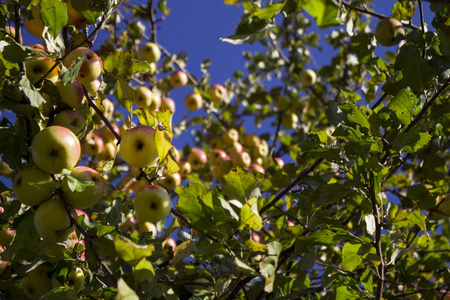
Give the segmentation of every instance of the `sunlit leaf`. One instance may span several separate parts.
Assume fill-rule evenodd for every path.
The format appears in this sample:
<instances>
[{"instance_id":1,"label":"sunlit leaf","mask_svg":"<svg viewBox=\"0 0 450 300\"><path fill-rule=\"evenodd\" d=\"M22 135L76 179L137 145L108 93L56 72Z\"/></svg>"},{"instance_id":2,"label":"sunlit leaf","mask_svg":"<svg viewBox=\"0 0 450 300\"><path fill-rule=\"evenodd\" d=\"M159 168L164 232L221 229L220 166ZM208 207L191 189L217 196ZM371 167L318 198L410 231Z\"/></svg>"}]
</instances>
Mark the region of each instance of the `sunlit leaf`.
<instances>
[{"instance_id":1,"label":"sunlit leaf","mask_svg":"<svg viewBox=\"0 0 450 300\"><path fill-rule=\"evenodd\" d=\"M153 245L140 245L136 244L127 238L119 235L116 235L114 239L114 245L121 258L125 261L132 266L136 267L139 262L144 258L151 256L154 250L155 249Z\"/></svg>"},{"instance_id":2,"label":"sunlit leaf","mask_svg":"<svg viewBox=\"0 0 450 300\"><path fill-rule=\"evenodd\" d=\"M182 262L183 259L195 253L195 241L191 240L189 240L182 243L177 246L174 253L174 257L170 260L169 264L176 264Z\"/></svg>"}]
</instances>

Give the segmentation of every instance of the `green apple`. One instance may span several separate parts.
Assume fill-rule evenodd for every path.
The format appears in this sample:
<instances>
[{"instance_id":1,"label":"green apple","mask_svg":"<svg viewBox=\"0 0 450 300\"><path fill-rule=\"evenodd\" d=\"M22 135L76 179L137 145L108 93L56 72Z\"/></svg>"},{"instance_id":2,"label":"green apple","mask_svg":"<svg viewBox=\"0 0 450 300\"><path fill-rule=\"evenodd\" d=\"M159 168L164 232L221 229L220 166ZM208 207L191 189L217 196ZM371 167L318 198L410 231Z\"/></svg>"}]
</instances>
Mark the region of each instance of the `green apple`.
<instances>
[{"instance_id":1,"label":"green apple","mask_svg":"<svg viewBox=\"0 0 450 300\"><path fill-rule=\"evenodd\" d=\"M238 167L246 167L248 168L251 164L251 159L250 155L246 152L244 151L242 151L237 153L232 156L232 162L233 166Z\"/></svg>"},{"instance_id":2,"label":"green apple","mask_svg":"<svg viewBox=\"0 0 450 300\"><path fill-rule=\"evenodd\" d=\"M45 239L49 240L54 238L58 241L63 241L67 239L72 234L76 227L71 226L71 221L61 200L57 198L53 198L42 203L36 210L34 216L34 224L37 231L40 236Z\"/></svg>"},{"instance_id":3,"label":"green apple","mask_svg":"<svg viewBox=\"0 0 450 300\"><path fill-rule=\"evenodd\" d=\"M112 142L116 143L115 142L117 141L116 137L112 131L106 126L105 126L101 128L101 136L103 139L105 143ZM119 127L115 124L114 123L110 125L112 126L114 132L119 136L120 136L120 132Z\"/></svg>"},{"instance_id":4,"label":"green apple","mask_svg":"<svg viewBox=\"0 0 450 300\"><path fill-rule=\"evenodd\" d=\"M78 267L73 267L69 273L67 275L66 283L68 287L73 287L76 292L77 293L81 292L83 289L85 285L85 275L82 269ZM51 284L53 288L59 287L64 285L57 279L56 275L57 273L56 272L52 275L51 280Z\"/></svg>"},{"instance_id":5,"label":"green apple","mask_svg":"<svg viewBox=\"0 0 450 300\"><path fill-rule=\"evenodd\" d=\"M39 5L35 6L34 4L31 8L32 19L30 19L26 17L24 19L24 26L27 31L32 35L40 39L43 39L42 34L45 26L44 25L40 17L41 13L41 10Z\"/></svg>"},{"instance_id":6,"label":"green apple","mask_svg":"<svg viewBox=\"0 0 450 300\"><path fill-rule=\"evenodd\" d=\"M200 109L203 105L203 97L198 93L189 93L185 98L185 104L186 108L190 111L194 111Z\"/></svg>"},{"instance_id":7,"label":"green apple","mask_svg":"<svg viewBox=\"0 0 450 300\"><path fill-rule=\"evenodd\" d=\"M44 57L38 57L26 61L25 63L26 75L30 82L34 84L40 80L53 66L55 63L54 61L48 58ZM45 77L53 82L57 82L59 74L59 69L60 68L56 67Z\"/></svg>"},{"instance_id":8,"label":"green apple","mask_svg":"<svg viewBox=\"0 0 450 300\"><path fill-rule=\"evenodd\" d=\"M138 231L139 235L143 235L143 233L151 233L151 237L154 238L157 236L157 227L152 223L144 220L138 216L136 217L137 221Z\"/></svg>"},{"instance_id":9,"label":"green apple","mask_svg":"<svg viewBox=\"0 0 450 300\"><path fill-rule=\"evenodd\" d=\"M72 83L68 83L64 86L59 80L55 83L58 88L58 90L60 94L61 102L67 105L71 108L76 108L81 104L84 97L84 91L83 87L78 81L74 80Z\"/></svg>"},{"instance_id":10,"label":"green apple","mask_svg":"<svg viewBox=\"0 0 450 300\"><path fill-rule=\"evenodd\" d=\"M55 125L46 128L39 132L32 140L31 151L33 162L41 169L51 174L59 174L64 169L72 169L79 161L81 153L81 147L78 139L72 131L64 127Z\"/></svg>"},{"instance_id":11,"label":"green apple","mask_svg":"<svg viewBox=\"0 0 450 300\"><path fill-rule=\"evenodd\" d=\"M175 87L179 87L187 85L189 79L186 73L182 71L179 70L172 73L170 79L171 84Z\"/></svg>"},{"instance_id":12,"label":"green apple","mask_svg":"<svg viewBox=\"0 0 450 300\"><path fill-rule=\"evenodd\" d=\"M211 101L214 103L219 103L225 100L226 96L226 91L225 87L219 84L214 84L209 88L208 92L210 96Z\"/></svg>"},{"instance_id":13,"label":"green apple","mask_svg":"<svg viewBox=\"0 0 450 300\"><path fill-rule=\"evenodd\" d=\"M5 247L9 246L14 238L16 231L10 228L7 228L3 230L0 230L0 245L4 247Z\"/></svg>"},{"instance_id":14,"label":"green apple","mask_svg":"<svg viewBox=\"0 0 450 300\"><path fill-rule=\"evenodd\" d=\"M286 129L296 129L298 126L299 119L296 113L290 113L288 114L284 114L282 117L282 126Z\"/></svg>"},{"instance_id":15,"label":"green apple","mask_svg":"<svg viewBox=\"0 0 450 300\"><path fill-rule=\"evenodd\" d=\"M22 288L25 294L29 298L27 299L36 300L40 298L52 289L51 280L47 272L47 267L43 265L39 265L30 272L22 280Z\"/></svg>"},{"instance_id":16,"label":"green apple","mask_svg":"<svg viewBox=\"0 0 450 300\"><path fill-rule=\"evenodd\" d=\"M8 261L6 261L0 260L0 276L5 272L8 266ZM0 255L3 251L4 253L4 249L3 246L0 245Z\"/></svg>"},{"instance_id":17,"label":"green apple","mask_svg":"<svg viewBox=\"0 0 450 300\"><path fill-rule=\"evenodd\" d=\"M172 202L168 193L163 187L152 185L148 185L140 190L136 195L134 202L134 208L137 215L145 221L155 223L164 219L170 214L172 207Z\"/></svg>"},{"instance_id":18,"label":"green apple","mask_svg":"<svg viewBox=\"0 0 450 300\"><path fill-rule=\"evenodd\" d=\"M237 142L234 142L233 144L226 146L225 151L231 155L233 155L235 154L243 151L243 147L241 143Z\"/></svg>"},{"instance_id":19,"label":"green apple","mask_svg":"<svg viewBox=\"0 0 450 300\"><path fill-rule=\"evenodd\" d=\"M144 108L149 109L152 104L153 100L155 96L153 92L148 88L145 86L140 86L136 89L136 93L134 98L133 99L133 103L136 107L140 108Z\"/></svg>"},{"instance_id":20,"label":"green apple","mask_svg":"<svg viewBox=\"0 0 450 300\"><path fill-rule=\"evenodd\" d=\"M401 38L405 33L402 23L396 19L392 18L386 18L379 21L376 26L375 31L375 36L379 44L385 46L391 46L396 45L400 42Z\"/></svg>"},{"instance_id":21,"label":"green apple","mask_svg":"<svg viewBox=\"0 0 450 300\"><path fill-rule=\"evenodd\" d=\"M44 247L43 254L49 258L45 260L51 263L56 263L63 258L65 253L67 249L64 244L58 241L55 241L49 240L45 246Z\"/></svg>"},{"instance_id":22,"label":"green apple","mask_svg":"<svg viewBox=\"0 0 450 300\"><path fill-rule=\"evenodd\" d=\"M96 79L90 82L85 82L83 85L91 96L94 96L98 93L97 92L101 86L101 84L100 80Z\"/></svg>"},{"instance_id":23,"label":"green apple","mask_svg":"<svg viewBox=\"0 0 450 300\"><path fill-rule=\"evenodd\" d=\"M179 163L180 169L179 171L181 175L183 178L190 174L192 171L192 167L190 163L186 160L180 160Z\"/></svg>"},{"instance_id":24,"label":"green apple","mask_svg":"<svg viewBox=\"0 0 450 300\"><path fill-rule=\"evenodd\" d=\"M140 60L142 60L146 61L151 64L152 63L156 63L161 57L161 52L159 47L156 43L149 42L144 45L139 49L139 53L138 56Z\"/></svg>"},{"instance_id":25,"label":"green apple","mask_svg":"<svg viewBox=\"0 0 450 300\"><path fill-rule=\"evenodd\" d=\"M138 168L143 168L154 163L158 160L159 156L157 150L154 140L154 135L155 131L152 127L144 125L140 125L133 128L124 133L122 137L121 144L121 148L120 153L124 161L130 165L134 166Z\"/></svg>"},{"instance_id":26,"label":"green apple","mask_svg":"<svg viewBox=\"0 0 450 300\"><path fill-rule=\"evenodd\" d=\"M53 121L53 125L56 125L61 126L67 128L73 132L74 134L78 134L80 132L86 127L86 123L85 119L81 113L77 111L73 110L63 110L56 115Z\"/></svg>"},{"instance_id":27,"label":"green apple","mask_svg":"<svg viewBox=\"0 0 450 300\"><path fill-rule=\"evenodd\" d=\"M100 76L102 69L102 63L100 59L96 53L90 49L85 47L79 47L70 52L63 61L63 63L68 69L74 60L75 61L77 58L84 57L84 61L80 69L76 78L77 81L82 84L96 80Z\"/></svg>"},{"instance_id":28,"label":"green apple","mask_svg":"<svg viewBox=\"0 0 450 300\"><path fill-rule=\"evenodd\" d=\"M72 171L71 175L82 180L84 183L91 182L91 184L82 191L78 191L76 190L72 191L69 186L69 182L67 177L64 178L62 182L62 190L63 190L65 199L69 205L71 205L73 208L82 209L88 208L93 206L100 202L103 197L103 193L105 185L105 182L102 176L95 170L89 167L85 166L76 166Z\"/></svg>"},{"instance_id":29,"label":"green apple","mask_svg":"<svg viewBox=\"0 0 450 300\"><path fill-rule=\"evenodd\" d=\"M161 99L161 104L159 109L162 110L168 110L172 112L173 114L175 111L176 105L174 100L168 97L164 97L166 98Z\"/></svg>"},{"instance_id":30,"label":"green apple","mask_svg":"<svg viewBox=\"0 0 450 300\"><path fill-rule=\"evenodd\" d=\"M202 150L198 149L193 149L189 154L187 158L187 160L190 164L193 170L197 170L203 168L206 164L208 160L208 158L207 156Z\"/></svg>"},{"instance_id":31,"label":"green apple","mask_svg":"<svg viewBox=\"0 0 450 300\"><path fill-rule=\"evenodd\" d=\"M251 148L259 144L260 142L260 140L258 136L254 133L249 133L244 136L244 140L243 142L244 146Z\"/></svg>"},{"instance_id":32,"label":"green apple","mask_svg":"<svg viewBox=\"0 0 450 300\"><path fill-rule=\"evenodd\" d=\"M212 149L223 149L224 147L224 143L221 137L217 137L213 138L210 142L210 145Z\"/></svg>"},{"instance_id":33,"label":"green apple","mask_svg":"<svg viewBox=\"0 0 450 300\"><path fill-rule=\"evenodd\" d=\"M220 149L213 149L213 150L209 155L209 161L212 166L214 166L218 164L222 158L228 157L227 156L226 152Z\"/></svg>"},{"instance_id":34,"label":"green apple","mask_svg":"<svg viewBox=\"0 0 450 300\"><path fill-rule=\"evenodd\" d=\"M180 173L176 172L165 176L163 180L157 182L157 184L163 187L168 191L173 190L179 185L181 184L182 180Z\"/></svg>"},{"instance_id":35,"label":"green apple","mask_svg":"<svg viewBox=\"0 0 450 300\"><path fill-rule=\"evenodd\" d=\"M67 14L68 20L67 25L72 25L76 27L78 29L83 29L88 25L91 23L84 17L82 13L77 11L73 8L71 4L71 0L66 0L64 1L67 5Z\"/></svg>"},{"instance_id":36,"label":"green apple","mask_svg":"<svg viewBox=\"0 0 450 300\"><path fill-rule=\"evenodd\" d=\"M269 152L269 148L267 143L265 140L261 139L259 144L254 147L251 148L251 153L252 157L257 158L264 158L268 156Z\"/></svg>"},{"instance_id":37,"label":"green apple","mask_svg":"<svg viewBox=\"0 0 450 300\"><path fill-rule=\"evenodd\" d=\"M234 143L239 141L239 133L236 129L232 128L224 132L222 136L222 139L225 145L231 145Z\"/></svg>"},{"instance_id":38,"label":"green apple","mask_svg":"<svg viewBox=\"0 0 450 300\"><path fill-rule=\"evenodd\" d=\"M19 201L26 205L32 206L36 206L49 199L52 194L54 189L52 185L52 180L51 175L47 173L38 168L34 167L26 167L19 172L15 177L12 184L13 193L17 197Z\"/></svg>"},{"instance_id":39,"label":"green apple","mask_svg":"<svg viewBox=\"0 0 450 300\"><path fill-rule=\"evenodd\" d=\"M302 71L300 75L300 82L305 86L310 86L315 84L317 79L317 77L315 71L311 69L306 69Z\"/></svg>"}]
</instances>

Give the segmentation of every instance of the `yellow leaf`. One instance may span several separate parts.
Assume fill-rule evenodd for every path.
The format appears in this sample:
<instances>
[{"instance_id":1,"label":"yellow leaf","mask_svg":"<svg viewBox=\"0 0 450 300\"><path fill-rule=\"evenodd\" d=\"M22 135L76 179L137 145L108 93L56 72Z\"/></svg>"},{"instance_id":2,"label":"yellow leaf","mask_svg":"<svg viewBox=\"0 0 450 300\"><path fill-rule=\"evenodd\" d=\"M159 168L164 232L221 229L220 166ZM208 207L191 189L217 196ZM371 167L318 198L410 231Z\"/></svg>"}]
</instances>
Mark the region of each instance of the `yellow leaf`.
<instances>
[{"instance_id":1,"label":"yellow leaf","mask_svg":"<svg viewBox=\"0 0 450 300\"><path fill-rule=\"evenodd\" d=\"M194 253L195 253L195 241L193 240L189 240L184 242L177 246L174 253L174 257L169 261L169 264L176 264L180 262L185 258L189 256Z\"/></svg>"}]
</instances>

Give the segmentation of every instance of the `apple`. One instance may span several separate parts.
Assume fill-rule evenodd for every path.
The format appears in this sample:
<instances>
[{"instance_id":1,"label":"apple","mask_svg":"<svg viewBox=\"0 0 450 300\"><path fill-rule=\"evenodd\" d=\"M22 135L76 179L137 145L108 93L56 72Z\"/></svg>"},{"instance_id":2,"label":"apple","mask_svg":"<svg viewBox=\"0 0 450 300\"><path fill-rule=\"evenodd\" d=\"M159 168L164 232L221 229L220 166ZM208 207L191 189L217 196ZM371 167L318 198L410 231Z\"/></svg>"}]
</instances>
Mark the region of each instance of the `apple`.
<instances>
[{"instance_id":1,"label":"apple","mask_svg":"<svg viewBox=\"0 0 450 300\"><path fill-rule=\"evenodd\" d=\"M43 254L44 255L49 257L45 260L51 263L56 263L63 258L65 253L67 249L65 245L63 245L63 243L50 240L44 247Z\"/></svg>"},{"instance_id":2,"label":"apple","mask_svg":"<svg viewBox=\"0 0 450 300\"><path fill-rule=\"evenodd\" d=\"M305 86L310 86L315 84L317 79L315 71L311 69L306 69L302 71L300 75L300 82Z\"/></svg>"},{"instance_id":3,"label":"apple","mask_svg":"<svg viewBox=\"0 0 450 300\"><path fill-rule=\"evenodd\" d=\"M148 185L140 190L136 195L134 201L134 208L137 215L145 221L155 223L164 219L170 214L172 207L172 202L168 193L163 187L152 185Z\"/></svg>"},{"instance_id":4,"label":"apple","mask_svg":"<svg viewBox=\"0 0 450 300\"><path fill-rule=\"evenodd\" d=\"M44 55L49 55L49 52L48 54L47 50L44 45L40 44L35 44L28 46L24 46L26 47L33 50L37 50L40 53Z\"/></svg>"},{"instance_id":5,"label":"apple","mask_svg":"<svg viewBox=\"0 0 450 300\"><path fill-rule=\"evenodd\" d=\"M257 158L259 157L263 158L268 156L269 152L269 148L267 143L265 140L261 140L259 144L251 149L252 158L253 157Z\"/></svg>"},{"instance_id":6,"label":"apple","mask_svg":"<svg viewBox=\"0 0 450 300\"><path fill-rule=\"evenodd\" d=\"M82 114L77 111L73 110L63 110L56 115L53 121L53 125L56 125L61 126L67 128L77 135L78 134L86 127L86 123L85 119Z\"/></svg>"},{"instance_id":7,"label":"apple","mask_svg":"<svg viewBox=\"0 0 450 300\"><path fill-rule=\"evenodd\" d=\"M290 113L288 114L284 114L282 117L282 124L285 129L296 129L298 126L299 119L296 113Z\"/></svg>"},{"instance_id":8,"label":"apple","mask_svg":"<svg viewBox=\"0 0 450 300\"><path fill-rule=\"evenodd\" d=\"M198 149L193 149L189 154L187 158L187 160L190 164L193 170L197 170L203 168L206 164L208 160L208 158L207 156L202 150Z\"/></svg>"},{"instance_id":9,"label":"apple","mask_svg":"<svg viewBox=\"0 0 450 300\"><path fill-rule=\"evenodd\" d=\"M101 135L105 143L112 142L116 143L115 142L117 141L116 137L107 126L105 126L101 128ZM114 123L110 125L112 126L114 132L119 136L120 136L120 132L119 127L115 124Z\"/></svg>"},{"instance_id":10,"label":"apple","mask_svg":"<svg viewBox=\"0 0 450 300\"><path fill-rule=\"evenodd\" d=\"M173 87L179 87L184 86L188 84L189 79L187 75L184 71L179 70L174 72L173 72L170 77L170 81Z\"/></svg>"},{"instance_id":11,"label":"apple","mask_svg":"<svg viewBox=\"0 0 450 300\"><path fill-rule=\"evenodd\" d=\"M133 215L129 214L124 222L122 223L118 226L119 230L130 233L136 230L135 223L135 221Z\"/></svg>"},{"instance_id":12,"label":"apple","mask_svg":"<svg viewBox=\"0 0 450 300\"><path fill-rule=\"evenodd\" d=\"M100 59L96 53L90 49L85 47L80 47L75 49L68 54L63 61L63 63L68 69L74 60L75 61L77 58L84 57L84 61L82 65L76 78L77 81L82 84L96 80L100 76L102 69L102 63Z\"/></svg>"},{"instance_id":13,"label":"apple","mask_svg":"<svg viewBox=\"0 0 450 300\"><path fill-rule=\"evenodd\" d=\"M235 142L232 144L227 146L225 150L225 151L231 155L233 155L235 154L243 151L243 146L239 142Z\"/></svg>"},{"instance_id":14,"label":"apple","mask_svg":"<svg viewBox=\"0 0 450 300\"><path fill-rule=\"evenodd\" d=\"M290 98L289 95L283 94L278 97L274 105L275 105L276 108L282 111L285 111L292 107L291 106L292 103Z\"/></svg>"},{"instance_id":15,"label":"apple","mask_svg":"<svg viewBox=\"0 0 450 300\"><path fill-rule=\"evenodd\" d=\"M226 91L225 87L219 84L214 84L209 88L208 92L210 96L211 101L214 103L219 103L225 100L226 95Z\"/></svg>"},{"instance_id":16,"label":"apple","mask_svg":"<svg viewBox=\"0 0 450 300\"><path fill-rule=\"evenodd\" d=\"M18 172L12 183L12 189L14 194L18 199L21 202L26 205L35 206L40 204L50 198L54 190L51 184L52 180L51 176L47 173L38 168L34 167L27 167ZM47 185L43 185L42 183L47 183Z\"/></svg>"},{"instance_id":17,"label":"apple","mask_svg":"<svg viewBox=\"0 0 450 300\"><path fill-rule=\"evenodd\" d=\"M221 137L216 137L211 140L210 145L212 149L223 149L224 147L224 143Z\"/></svg>"},{"instance_id":18,"label":"apple","mask_svg":"<svg viewBox=\"0 0 450 300\"><path fill-rule=\"evenodd\" d=\"M274 159L277 164L280 168L284 168L283 167L285 164L282 158L278 157L275 157Z\"/></svg>"},{"instance_id":19,"label":"apple","mask_svg":"<svg viewBox=\"0 0 450 300\"><path fill-rule=\"evenodd\" d=\"M100 202L103 197L103 193L105 185L105 182L101 175L95 170L89 167L85 166L76 166L72 171L71 175L76 177L84 181L88 181L92 183L82 191L72 191L69 187L69 183L67 177L64 177L62 181L62 188L66 202L74 208L83 209L91 207L95 205Z\"/></svg>"},{"instance_id":20,"label":"apple","mask_svg":"<svg viewBox=\"0 0 450 300\"><path fill-rule=\"evenodd\" d=\"M144 125L140 125L133 128L124 133L122 137L121 144L121 149L120 153L124 161L130 165L134 166L138 168L143 168L156 162L159 157L156 146L154 141L154 137L155 129L149 126Z\"/></svg>"},{"instance_id":21,"label":"apple","mask_svg":"<svg viewBox=\"0 0 450 300\"><path fill-rule=\"evenodd\" d=\"M153 223L145 221L142 219L138 218L138 231L139 235L143 235L143 233L151 233L151 237L154 238L156 237L157 233L157 227Z\"/></svg>"},{"instance_id":22,"label":"apple","mask_svg":"<svg viewBox=\"0 0 450 300\"><path fill-rule=\"evenodd\" d=\"M44 28L45 27L40 17L41 13L40 7L38 4L37 6L33 5L32 7L31 5L31 10L32 18L30 19L27 17L24 18L24 26L27 31L32 35L40 39L43 39L43 36L42 36Z\"/></svg>"},{"instance_id":23,"label":"apple","mask_svg":"<svg viewBox=\"0 0 450 300\"><path fill-rule=\"evenodd\" d=\"M69 237L75 229L75 227L71 225L71 221L61 200L57 198L52 198L42 203L36 210L34 216L34 224L37 231L39 235L43 238L48 240L52 239L56 237L56 241L63 241L69 238Z\"/></svg>"},{"instance_id":24,"label":"apple","mask_svg":"<svg viewBox=\"0 0 450 300\"><path fill-rule=\"evenodd\" d=\"M111 160L115 158L118 151L116 150L118 150L115 143L113 142L108 142L104 144L103 150L99 153L97 154L96 159L102 161L107 161Z\"/></svg>"},{"instance_id":25,"label":"apple","mask_svg":"<svg viewBox=\"0 0 450 300\"><path fill-rule=\"evenodd\" d=\"M182 177L185 177L192 172L192 167L190 163L186 160L180 160L179 163L180 169L179 171Z\"/></svg>"},{"instance_id":26,"label":"apple","mask_svg":"<svg viewBox=\"0 0 450 300\"><path fill-rule=\"evenodd\" d=\"M255 232L254 231L251 235L251 239L257 243L260 243L261 241L261 235Z\"/></svg>"},{"instance_id":27,"label":"apple","mask_svg":"<svg viewBox=\"0 0 450 300\"><path fill-rule=\"evenodd\" d=\"M85 82L83 85L91 96L94 96L98 93L97 92L101 86L101 84L100 80L96 79L90 82Z\"/></svg>"},{"instance_id":28,"label":"apple","mask_svg":"<svg viewBox=\"0 0 450 300\"><path fill-rule=\"evenodd\" d=\"M139 51L138 56L140 60L142 60L146 61L151 64L152 63L156 63L161 57L161 52L159 47L156 43L148 42L139 49Z\"/></svg>"},{"instance_id":29,"label":"apple","mask_svg":"<svg viewBox=\"0 0 450 300\"><path fill-rule=\"evenodd\" d=\"M222 136L222 139L225 145L231 145L234 143L239 141L239 133L236 129L232 128L224 132Z\"/></svg>"},{"instance_id":30,"label":"apple","mask_svg":"<svg viewBox=\"0 0 450 300\"><path fill-rule=\"evenodd\" d=\"M244 146L251 148L256 146L260 143L260 139L259 138L255 133L249 133L244 136L244 140L243 142Z\"/></svg>"},{"instance_id":31,"label":"apple","mask_svg":"<svg viewBox=\"0 0 450 300\"><path fill-rule=\"evenodd\" d=\"M3 272L4 274L8 266L8 261L4 261L0 259L0 276L3 275ZM4 250L3 246L0 245L0 256L4 251Z\"/></svg>"},{"instance_id":32,"label":"apple","mask_svg":"<svg viewBox=\"0 0 450 300\"><path fill-rule=\"evenodd\" d=\"M209 160L210 164L214 166L218 164L221 159L227 157L227 155L225 151L218 149L213 149L213 150L209 155Z\"/></svg>"},{"instance_id":33,"label":"apple","mask_svg":"<svg viewBox=\"0 0 450 300\"><path fill-rule=\"evenodd\" d=\"M111 119L114 113L114 108L115 110L114 104L110 99L106 98L102 100L98 99L94 99L95 106L99 108L105 118L109 120ZM93 108L91 108L91 112L94 119L98 124L101 120Z\"/></svg>"},{"instance_id":34,"label":"apple","mask_svg":"<svg viewBox=\"0 0 450 300\"><path fill-rule=\"evenodd\" d=\"M29 298L27 299L36 300L40 298L52 289L51 280L47 272L47 267L44 265L39 265L30 272L22 280L22 288L25 294Z\"/></svg>"},{"instance_id":35,"label":"apple","mask_svg":"<svg viewBox=\"0 0 450 300\"><path fill-rule=\"evenodd\" d=\"M7 228L3 230L0 230L0 245L3 247L8 247L11 243L14 238L16 231L10 228Z\"/></svg>"},{"instance_id":36,"label":"apple","mask_svg":"<svg viewBox=\"0 0 450 300\"><path fill-rule=\"evenodd\" d=\"M198 93L189 93L185 98L185 104L186 108L190 111L194 111L200 109L203 105L203 97Z\"/></svg>"},{"instance_id":37,"label":"apple","mask_svg":"<svg viewBox=\"0 0 450 300\"><path fill-rule=\"evenodd\" d=\"M2 160L0 156L0 175L4 176L5 177L10 177L12 173L12 171L10 167L4 162Z\"/></svg>"},{"instance_id":38,"label":"apple","mask_svg":"<svg viewBox=\"0 0 450 300\"><path fill-rule=\"evenodd\" d=\"M233 166L238 167L249 167L251 164L251 158L249 154L247 152L243 151L237 153L232 156L232 162Z\"/></svg>"},{"instance_id":39,"label":"apple","mask_svg":"<svg viewBox=\"0 0 450 300\"><path fill-rule=\"evenodd\" d=\"M72 169L76 165L80 158L81 153L81 149L79 141L73 132L64 127L55 125L46 128L39 132L32 140L31 151L33 162L41 169L51 174L59 174L64 169Z\"/></svg>"},{"instance_id":40,"label":"apple","mask_svg":"<svg viewBox=\"0 0 450 300\"><path fill-rule=\"evenodd\" d=\"M103 139L99 136L95 135L91 135L93 136L83 143L85 153L92 156L94 155L98 155L100 153L104 150L104 143Z\"/></svg>"},{"instance_id":41,"label":"apple","mask_svg":"<svg viewBox=\"0 0 450 300\"><path fill-rule=\"evenodd\" d=\"M152 104L154 96L155 97L153 92L148 88L145 86L141 86L136 89L136 93L133 102L134 105L139 108L149 108Z\"/></svg>"},{"instance_id":42,"label":"apple","mask_svg":"<svg viewBox=\"0 0 450 300\"><path fill-rule=\"evenodd\" d=\"M166 98L161 99L161 104L159 109L162 110L168 110L172 112L173 114L175 111L176 105L174 100L168 97L164 97Z\"/></svg>"},{"instance_id":43,"label":"apple","mask_svg":"<svg viewBox=\"0 0 450 300\"><path fill-rule=\"evenodd\" d=\"M40 80L55 64L54 60L44 57L36 57L25 62L26 75L30 82L34 84ZM46 78L53 82L57 82L59 74L59 67L55 67L45 78Z\"/></svg>"},{"instance_id":44,"label":"apple","mask_svg":"<svg viewBox=\"0 0 450 300\"><path fill-rule=\"evenodd\" d=\"M135 195L144 187L150 184L148 182L144 177L141 177L138 181L135 180L133 184L133 191Z\"/></svg>"},{"instance_id":45,"label":"apple","mask_svg":"<svg viewBox=\"0 0 450 300\"><path fill-rule=\"evenodd\" d=\"M405 32L402 23L396 19L392 18L386 18L379 21L376 26L374 33L377 41L380 45L387 46L391 46L399 44L401 37L405 35Z\"/></svg>"},{"instance_id":46,"label":"apple","mask_svg":"<svg viewBox=\"0 0 450 300\"><path fill-rule=\"evenodd\" d=\"M182 180L181 175L179 172L175 172L165 176L163 180L157 182L157 184L163 187L168 191L173 190L179 185L181 184Z\"/></svg>"},{"instance_id":47,"label":"apple","mask_svg":"<svg viewBox=\"0 0 450 300\"><path fill-rule=\"evenodd\" d=\"M264 175L265 173L265 169L259 164L253 163L249 166L249 170L253 173L257 173L256 172L260 173Z\"/></svg>"},{"instance_id":48,"label":"apple","mask_svg":"<svg viewBox=\"0 0 450 300\"><path fill-rule=\"evenodd\" d=\"M73 8L71 4L71 0L64 0L67 5L67 14L68 20L67 25L72 25L74 26L78 29L82 29L91 23L83 16L83 14L82 13L77 11Z\"/></svg>"},{"instance_id":49,"label":"apple","mask_svg":"<svg viewBox=\"0 0 450 300\"><path fill-rule=\"evenodd\" d=\"M83 87L78 81L74 80L72 83L68 83L64 86L59 80L55 83L58 88L58 90L60 94L61 102L68 105L68 106L72 108L76 108L81 104L84 97L84 91Z\"/></svg>"},{"instance_id":50,"label":"apple","mask_svg":"<svg viewBox=\"0 0 450 300\"><path fill-rule=\"evenodd\" d=\"M10 35L12 38L16 39L16 31L14 26L5 26L5 30L9 36ZM20 36L19 43L22 44L23 44L23 38L24 37Z\"/></svg>"}]
</instances>

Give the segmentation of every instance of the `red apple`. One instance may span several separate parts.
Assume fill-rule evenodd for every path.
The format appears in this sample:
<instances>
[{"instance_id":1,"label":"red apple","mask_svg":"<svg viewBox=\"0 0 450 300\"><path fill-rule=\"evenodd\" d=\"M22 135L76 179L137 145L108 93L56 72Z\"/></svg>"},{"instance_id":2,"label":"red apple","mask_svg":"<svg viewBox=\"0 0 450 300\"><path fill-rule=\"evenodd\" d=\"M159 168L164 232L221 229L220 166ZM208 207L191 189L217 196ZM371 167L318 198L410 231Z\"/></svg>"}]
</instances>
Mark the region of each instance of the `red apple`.
<instances>
[{"instance_id":1,"label":"red apple","mask_svg":"<svg viewBox=\"0 0 450 300\"><path fill-rule=\"evenodd\" d=\"M66 58L64 59L63 63L68 69L74 60L75 61L77 58L84 57L84 61L80 69L77 77L77 81L82 84L96 80L100 76L102 69L102 63L100 59L96 53L88 48L84 47L79 47L70 52Z\"/></svg>"},{"instance_id":2,"label":"red apple","mask_svg":"<svg viewBox=\"0 0 450 300\"><path fill-rule=\"evenodd\" d=\"M59 80L55 83L58 88L60 94L61 102L68 105L71 108L76 108L81 104L84 97L84 91L83 87L78 81L74 80L72 83L68 83L64 86Z\"/></svg>"},{"instance_id":3,"label":"red apple","mask_svg":"<svg viewBox=\"0 0 450 300\"><path fill-rule=\"evenodd\" d=\"M238 167L249 167L251 164L251 158L249 154L247 152L243 151L237 153L232 156L232 162L233 166Z\"/></svg>"},{"instance_id":4,"label":"red apple","mask_svg":"<svg viewBox=\"0 0 450 300\"><path fill-rule=\"evenodd\" d=\"M171 81L172 86L177 87L185 86L188 82L189 80L187 74L184 72L179 70L174 72L173 72L170 78L170 83Z\"/></svg>"},{"instance_id":5,"label":"red apple","mask_svg":"<svg viewBox=\"0 0 450 300\"><path fill-rule=\"evenodd\" d=\"M173 99L166 97L161 100L161 104L159 109L162 110L168 110L172 112L173 114L175 111L176 105Z\"/></svg>"},{"instance_id":6,"label":"red apple","mask_svg":"<svg viewBox=\"0 0 450 300\"><path fill-rule=\"evenodd\" d=\"M202 150L198 149L193 149L189 154L187 158L187 160L190 164L193 170L197 170L203 168L206 164L208 160L208 158L207 156Z\"/></svg>"}]
</instances>

